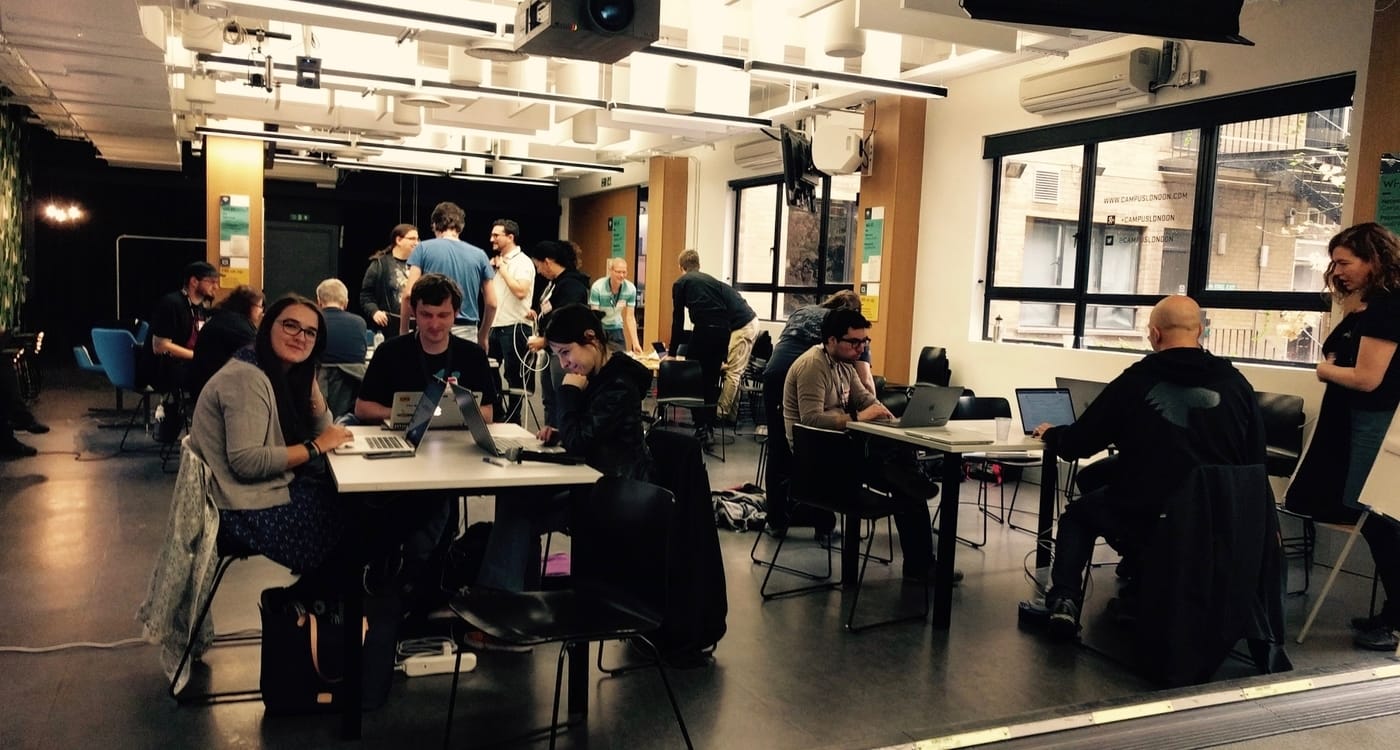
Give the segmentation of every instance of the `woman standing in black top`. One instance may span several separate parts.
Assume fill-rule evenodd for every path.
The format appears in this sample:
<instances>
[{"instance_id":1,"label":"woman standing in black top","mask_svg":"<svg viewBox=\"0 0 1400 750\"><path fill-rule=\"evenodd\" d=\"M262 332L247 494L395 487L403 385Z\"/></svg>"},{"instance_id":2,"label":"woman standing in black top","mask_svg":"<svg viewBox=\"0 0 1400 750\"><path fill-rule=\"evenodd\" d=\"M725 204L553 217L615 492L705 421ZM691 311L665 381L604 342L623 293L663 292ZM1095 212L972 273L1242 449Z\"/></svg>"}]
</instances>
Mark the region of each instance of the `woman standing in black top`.
<instances>
[{"instance_id":1,"label":"woman standing in black top","mask_svg":"<svg viewBox=\"0 0 1400 750\"><path fill-rule=\"evenodd\" d=\"M1400 238L1377 223L1363 223L1344 230L1329 241L1330 264L1324 276L1329 290L1335 295L1358 294L1363 307L1345 318L1342 325L1355 326L1349 338L1344 332L1333 351L1316 367L1319 380L1341 389L1326 407L1345 410L1349 423L1349 450L1342 496L1343 504L1359 509L1358 500L1400 399L1400 358L1395 355L1400 337ZM1357 631L1354 642L1360 648L1395 651L1400 642L1394 632L1400 628L1400 521L1384 516L1369 515L1361 530L1369 545L1388 598L1379 615L1354 619L1352 625Z\"/></svg>"},{"instance_id":2,"label":"woman standing in black top","mask_svg":"<svg viewBox=\"0 0 1400 750\"><path fill-rule=\"evenodd\" d=\"M389 337L397 335L399 326L400 301L408 275L407 259L419 242L419 231L413 224L399 224L394 227L391 234L391 244L372 255L362 281L360 296L360 306L367 323L375 331Z\"/></svg>"},{"instance_id":3,"label":"woman standing in black top","mask_svg":"<svg viewBox=\"0 0 1400 750\"><path fill-rule=\"evenodd\" d=\"M546 240L537 243L526 252L534 263L538 272L546 281L535 309L531 311L538 322L553 310L567 305L588 303L590 280L587 275L578 270L578 247L573 243ZM537 328L536 334L528 339L527 344L531 351L539 352L548 365L536 365L545 415L545 427L539 431L540 440L549 440L551 433L547 430L558 427L556 408L556 394L564 376L564 371L546 346L543 329Z\"/></svg>"}]
</instances>

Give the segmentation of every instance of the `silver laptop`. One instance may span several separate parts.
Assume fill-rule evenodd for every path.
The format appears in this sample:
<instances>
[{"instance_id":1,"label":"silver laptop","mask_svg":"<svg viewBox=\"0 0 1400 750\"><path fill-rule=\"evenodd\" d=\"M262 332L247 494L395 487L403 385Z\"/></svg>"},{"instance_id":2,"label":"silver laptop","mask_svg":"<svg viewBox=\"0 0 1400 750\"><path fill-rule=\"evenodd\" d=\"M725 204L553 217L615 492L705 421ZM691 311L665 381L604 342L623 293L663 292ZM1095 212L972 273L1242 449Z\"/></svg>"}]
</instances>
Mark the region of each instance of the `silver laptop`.
<instances>
[{"instance_id":1,"label":"silver laptop","mask_svg":"<svg viewBox=\"0 0 1400 750\"><path fill-rule=\"evenodd\" d=\"M395 392L390 405L391 415L383 421L383 428L389 430L404 430L415 415L423 391L410 391L408 392ZM450 393L444 391L432 417L430 425L433 429L459 429L465 426L462 416L455 400Z\"/></svg>"},{"instance_id":2,"label":"silver laptop","mask_svg":"<svg viewBox=\"0 0 1400 750\"><path fill-rule=\"evenodd\" d=\"M906 436L934 441L950 445L957 446L987 445L995 442L993 435L969 428L945 425L937 427L931 427L903 430Z\"/></svg>"},{"instance_id":3,"label":"silver laptop","mask_svg":"<svg viewBox=\"0 0 1400 750\"><path fill-rule=\"evenodd\" d=\"M1031 435L1038 426L1047 423L1057 427L1075 423L1076 415L1071 396L1071 391L1067 388L1017 388L1015 391L1024 434Z\"/></svg>"},{"instance_id":4,"label":"silver laptop","mask_svg":"<svg viewBox=\"0 0 1400 750\"><path fill-rule=\"evenodd\" d=\"M912 390L908 404L898 420L872 420L873 423L906 428L918 428L939 427L945 425L955 411L963 391L962 387L947 387L928 384L916 384Z\"/></svg>"},{"instance_id":5,"label":"silver laptop","mask_svg":"<svg viewBox=\"0 0 1400 750\"><path fill-rule=\"evenodd\" d=\"M473 392L454 383L451 387L456 406L476 445L489 454L496 456L505 456L509 450L516 449L536 451L550 451L542 447L540 441L533 437L527 439L506 437L493 435L481 412L476 396Z\"/></svg>"},{"instance_id":6,"label":"silver laptop","mask_svg":"<svg viewBox=\"0 0 1400 750\"><path fill-rule=\"evenodd\" d=\"M414 414L402 436L394 435L380 435L360 436L350 445L335 449L336 453L342 455L363 455L367 458L392 458L413 456L431 424L433 415L444 392L444 384L431 382L421 395Z\"/></svg>"}]
</instances>

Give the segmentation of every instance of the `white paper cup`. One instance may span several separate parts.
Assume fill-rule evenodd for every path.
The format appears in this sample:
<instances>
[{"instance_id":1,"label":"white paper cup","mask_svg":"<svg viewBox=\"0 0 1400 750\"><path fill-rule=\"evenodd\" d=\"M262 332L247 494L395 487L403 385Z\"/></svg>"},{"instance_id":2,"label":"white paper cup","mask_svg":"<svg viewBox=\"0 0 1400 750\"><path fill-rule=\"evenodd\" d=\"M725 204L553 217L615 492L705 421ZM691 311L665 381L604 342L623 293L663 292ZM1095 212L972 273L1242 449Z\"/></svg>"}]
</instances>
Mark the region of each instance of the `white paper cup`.
<instances>
[{"instance_id":1,"label":"white paper cup","mask_svg":"<svg viewBox=\"0 0 1400 750\"><path fill-rule=\"evenodd\" d=\"M1009 440L1010 432L1012 421L1010 417L999 417L995 418L996 436L997 442L1005 442Z\"/></svg>"}]
</instances>

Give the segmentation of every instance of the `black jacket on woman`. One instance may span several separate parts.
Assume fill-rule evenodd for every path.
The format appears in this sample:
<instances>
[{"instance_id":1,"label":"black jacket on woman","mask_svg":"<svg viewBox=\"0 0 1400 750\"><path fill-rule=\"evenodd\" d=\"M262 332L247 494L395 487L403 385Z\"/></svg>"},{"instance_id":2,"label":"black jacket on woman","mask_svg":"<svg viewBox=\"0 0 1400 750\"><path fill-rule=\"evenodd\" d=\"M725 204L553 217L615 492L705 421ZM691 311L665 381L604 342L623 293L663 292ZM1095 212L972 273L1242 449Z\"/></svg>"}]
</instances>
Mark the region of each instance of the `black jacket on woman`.
<instances>
[{"instance_id":1,"label":"black jacket on woman","mask_svg":"<svg viewBox=\"0 0 1400 750\"><path fill-rule=\"evenodd\" d=\"M397 266L406 262L397 260L391 252L386 252L371 261L363 277L359 300L362 314L371 329L382 332L387 336L397 335L398 327L397 319L400 314L400 300L395 291L393 282L398 271ZM390 324L382 329L373 322L374 313L382 310L391 317Z\"/></svg>"},{"instance_id":2,"label":"black jacket on woman","mask_svg":"<svg viewBox=\"0 0 1400 750\"><path fill-rule=\"evenodd\" d=\"M624 353L615 352L582 390L571 385L560 388L557 396L560 410L559 429L562 445L568 453L583 457L588 465L606 475L648 480L651 460L645 443L642 419L642 397L649 390L652 377L650 370Z\"/></svg>"}]
</instances>

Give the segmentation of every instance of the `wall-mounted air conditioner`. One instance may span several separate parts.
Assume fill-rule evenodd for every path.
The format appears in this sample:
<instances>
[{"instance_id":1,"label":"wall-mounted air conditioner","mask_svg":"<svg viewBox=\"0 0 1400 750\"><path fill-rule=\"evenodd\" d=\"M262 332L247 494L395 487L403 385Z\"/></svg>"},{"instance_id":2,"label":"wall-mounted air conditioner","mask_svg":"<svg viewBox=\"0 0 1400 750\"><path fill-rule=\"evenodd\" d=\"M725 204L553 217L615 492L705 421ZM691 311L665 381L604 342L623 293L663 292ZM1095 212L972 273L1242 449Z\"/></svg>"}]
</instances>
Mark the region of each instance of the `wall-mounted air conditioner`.
<instances>
[{"instance_id":1,"label":"wall-mounted air conditioner","mask_svg":"<svg viewBox=\"0 0 1400 750\"><path fill-rule=\"evenodd\" d=\"M1020 104L1026 111L1045 114L1093 107L1148 93L1156 73L1160 54L1159 50L1143 47L1126 53L1022 78L1020 85Z\"/></svg>"},{"instance_id":2,"label":"wall-mounted air conditioner","mask_svg":"<svg viewBox=\"0 0 1400 750\"><path fill-rule=\"evenodd\" d=\"M764 136L756 139L736 143L733 152L734 163L740 167L753 170L768 169L779 170L782 164L781 141Z\"/></svg>"}]
</instances>

